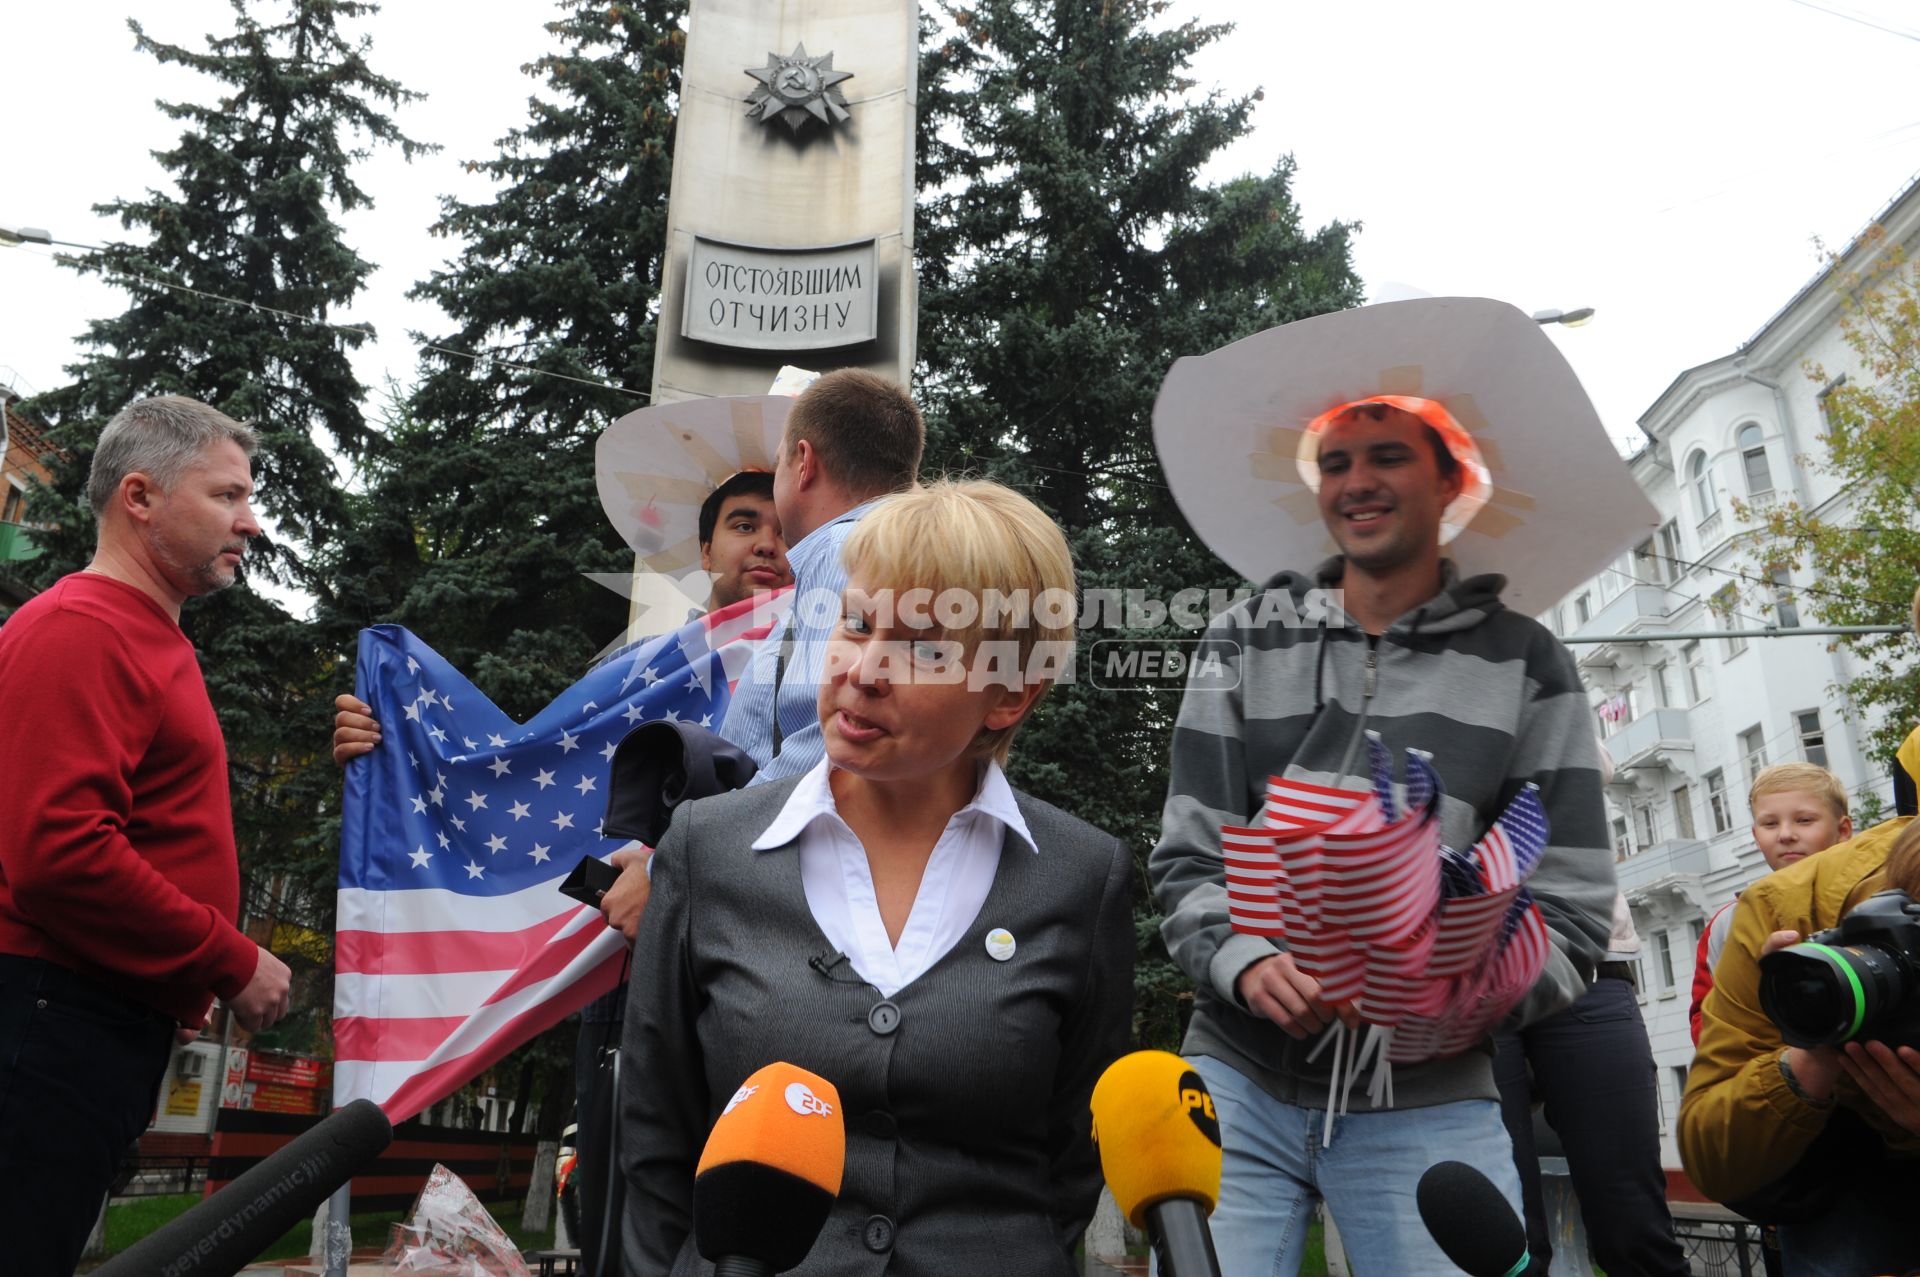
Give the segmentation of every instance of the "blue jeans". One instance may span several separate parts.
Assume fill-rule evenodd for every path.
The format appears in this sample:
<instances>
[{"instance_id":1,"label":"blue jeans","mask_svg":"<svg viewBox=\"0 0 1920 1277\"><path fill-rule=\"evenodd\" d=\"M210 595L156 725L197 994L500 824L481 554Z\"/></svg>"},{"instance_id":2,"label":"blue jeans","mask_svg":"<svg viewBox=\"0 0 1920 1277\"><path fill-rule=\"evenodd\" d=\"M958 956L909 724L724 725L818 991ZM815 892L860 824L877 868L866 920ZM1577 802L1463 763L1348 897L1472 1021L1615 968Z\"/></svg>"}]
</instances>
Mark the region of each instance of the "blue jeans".
<instances>
[{"instance_id":1,"label":"blue jeans","mask_svg":"<svg viewBox=\"0 0 1920 1277\"><path fill-rule=\"evenodd\" d=\"M1468 1100L1420 1108L1372 1110L1362 1096L1349 1114L1335 1119L1331 1146L1321 1147L1325 1113L1278 1102L1234 1068L1206 1056L1191 1060L1211 1090L1221 1127L1224 1153L1221 1198L1210 1222L1223 1273L1238 1277L1296 1277L1315 1201L1326 1201L1356 1277L1395 1277L1458 1273L1430 1237L1420 1219L1415 1196L1419 1178L1432 1164L1453 1159L1480 1169L1502 1192L1519 1217L1520 1194L1510 1144L1495 1100Z\"/></svg>"},{"instance_id":2,"label":"blue jeans","mask_svg":"<svg viewBox=\"0 0 1920 1277\"><path fill-rule=\"evenodd\" d=\"M38 959L0 954L0 1186L0 1244L9 1277L71 1277L123 1154L149 1124L173 1040L175 1024L159 1013L108 991L82 976Z\"/></svg>"}]
</instances>

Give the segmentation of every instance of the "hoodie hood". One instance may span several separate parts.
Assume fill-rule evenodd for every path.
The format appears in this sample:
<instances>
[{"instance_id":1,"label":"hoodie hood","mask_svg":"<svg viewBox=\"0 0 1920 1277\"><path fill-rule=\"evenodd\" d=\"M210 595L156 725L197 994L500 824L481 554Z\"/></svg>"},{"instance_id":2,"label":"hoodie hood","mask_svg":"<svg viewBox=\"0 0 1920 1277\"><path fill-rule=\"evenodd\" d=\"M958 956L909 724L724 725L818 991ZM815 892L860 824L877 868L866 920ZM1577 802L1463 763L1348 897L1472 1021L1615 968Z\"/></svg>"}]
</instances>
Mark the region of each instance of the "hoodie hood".
<instances>
[{"instance_id":1,"label":"hoodie hood","mask_svg":"<svg viewBox=\"0 0 1920 1277\"><path fill-rule=\"evenodd\" d=\"M1386 630L1387 634L1450 633L1471 629L1506 607L1499 597L1506 584L1506 576L1491 572L1461 579L1452 559L1441 558L1442 589L1440 593L1395 620ZM1338 589L1345 574L1345 558L1337 555L1324 560L1310 574L1284 570L1264 583L1267 590L1285 590L1300 605L1308 591ZM1359 628L1349 617L1344 624L1348 628Z\"/></svg>"}]
</instances>

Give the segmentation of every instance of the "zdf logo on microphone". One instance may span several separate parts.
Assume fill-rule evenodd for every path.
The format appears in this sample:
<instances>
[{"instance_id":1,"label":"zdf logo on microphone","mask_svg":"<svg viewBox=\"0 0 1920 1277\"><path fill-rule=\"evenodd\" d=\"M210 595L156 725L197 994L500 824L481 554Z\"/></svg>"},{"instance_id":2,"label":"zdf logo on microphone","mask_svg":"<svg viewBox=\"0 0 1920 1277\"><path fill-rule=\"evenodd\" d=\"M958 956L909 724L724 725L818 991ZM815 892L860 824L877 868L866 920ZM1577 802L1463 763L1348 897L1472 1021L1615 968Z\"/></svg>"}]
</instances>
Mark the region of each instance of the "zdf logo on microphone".
<instances>
[{"instance_id":1,"label":"zdf logo on microphone","mask_svg":"<svg viewBox=\"0 0 1920 1277\"><path fill-rule=\"evenodd\" d=\"M753 1095L759 1088L754 1085L742 1085L729 1100L724 1109L721 1116L727 1116Z\"/></svg>"},{"instance_id":2,"label":"zdf logo on microphone","mask_svg":"<svg viewBox=\"0 0 1920 1277\"><path fill-rule=\"evenodd\" d=\"M786 1087L784 1095L788 1107L797 1114L830 1117L833 1113L833 1106L817 1097L804 1082L794 1081Z\"/></svg>"}]
</instances>

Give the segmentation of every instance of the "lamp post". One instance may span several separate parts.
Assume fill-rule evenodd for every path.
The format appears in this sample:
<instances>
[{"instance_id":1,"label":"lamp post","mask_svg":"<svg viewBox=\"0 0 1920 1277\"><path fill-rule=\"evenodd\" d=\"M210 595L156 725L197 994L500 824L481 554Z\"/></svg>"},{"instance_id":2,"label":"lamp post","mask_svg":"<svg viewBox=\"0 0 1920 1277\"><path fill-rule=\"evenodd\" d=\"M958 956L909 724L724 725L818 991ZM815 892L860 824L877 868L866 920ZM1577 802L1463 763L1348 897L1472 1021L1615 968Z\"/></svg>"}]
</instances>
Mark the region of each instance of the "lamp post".
<instances>
[{"instance_id":1,"label":"lamp post","mask_svg":"<svg viewBox=\"0 0 1920 1277\"><path fill-rule=\"evenodd\" d=\"M1531 317L1537 324L1544 325L1558 324L1570 327L1577 327L1585 324L1593 318L1596 310L1590 306L1568 311L1563 311L1556 309L1549 309L1533 312Z\"/></svg>"},{"instance_id":2,"label":"lamp post","mask_svg":"<svg viewBox=\"0 0 1920 1277\"><path fill-rule=\"evenodd\" d=\"M18 228L0 225L0 246L17 246L23 243L34 243L51 245L53 241L50 232L42 228L26 227Z\"/></svg>"}]
</instances>

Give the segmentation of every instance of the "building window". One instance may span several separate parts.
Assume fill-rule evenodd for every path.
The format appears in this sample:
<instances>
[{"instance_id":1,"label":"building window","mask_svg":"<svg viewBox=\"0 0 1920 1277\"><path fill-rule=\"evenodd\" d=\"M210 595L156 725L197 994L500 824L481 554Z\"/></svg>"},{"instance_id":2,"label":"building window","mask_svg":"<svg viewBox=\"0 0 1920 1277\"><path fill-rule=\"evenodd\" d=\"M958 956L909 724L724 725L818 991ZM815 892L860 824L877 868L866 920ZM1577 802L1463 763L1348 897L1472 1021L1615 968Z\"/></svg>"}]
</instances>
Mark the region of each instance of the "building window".
<instances>
[{"instance_id":1,"label":"building window","mask_svg":"<svg viewBox=\"0 0 1920 1277\"><path fill-rule=\"evenodd\" d=\"M1708 803L1715 834L1727 832L1731 827L1730 811L1728 805L1723 772L1717 768L1704 777L1708 792Z\"/></svg>"},{"instance_id":2,"label":"building window","mask_svg":"<svg viewBox=\"0 0 1920 1277\"><path fill-rule=\"evenodd\" d=\"M1698 704L1707 698L1705 669L1701 645L1697 640L1683 644L1682 653L1686 669L1686 685L1690 704Z\"/></svg>"},{"instance_id":3,"label":"building window","mask_svg":"<svg viewBox=\"0 0 1920 1277\"><path fill-rule=\"evenodd\" d=\"M1683 839L1694 839L1696 835L1691 806L1690 785L1682 784L1671 790L1677 836Z\"/></svg>"},{"instance_id":4,"label":"building window","mask_svg":"<svg viewBox=\"0 0 1920 1277\"><path fill-rule=\"evenodd\" d=\"M1656 552L1654 540L1650 537L1635 547L1632 556L1633 576L1636 582L1648 584L1664 584L1665 578L1663 567Z\"/></svg>"},{"instance_id":5,"label":"building window","mask_svg":"<svg viewBox=\"0 0 1920 1277\"><path fill-rule=\"evenodd\" d=\"M1654 938L1656 961L1662 990L1674 988L1675 979L1670 936L1667 931L1663 930L1656 933Z\"/></svg>"},{"instance_id":6,"label":"building window","mask_svg":"<svg viewBox=\"0 0 1920 1277\"><path fill-rule=\"evenodd\" d=\"M1697 947L1704 934L1706 926L1706 919L1702 917L1695 917L1690 923L1691 946Z\"/></svg>"},{"instance_id":7,"label":"building window","mask_svg":"<svg viewBox=\"0 0 1920 1277\"><path fill-rule=\"evenodd\" d=\"M1590 619L1591 611L1591 594L1583 592L1574 601L1576 624L1584 624Z\"/></svg>"},{"instance_id":8,"label":"building window","mask_svg":"<svg viewBox=\"0 0 1920 1277\"><path fill-rule=\"evenodd\" d=\"M1800 743L1801 755L1805 761L1821 767L1829 766L1820 716L1817 709L1797 712L1794 716Z\"/></svg>"},{"instance_id":9,"label":"building window","mask_svg":"<svg viewBox=\"0 0 1920 1277\"><path fill-rule=\"evenodd\" d=\"M1750 787L1767 764L1764 736L1760 726L1756 725L1740 733L1739 738L1740 749L1745 761L1745 772L1747 783Z\"/></svg>"},{"instance_id":10,"label":"building window","mask_svg":"<svg viewBox=\"0 0 1920 1277\"><path fill-rule=\"evenodd\" d=\"M1677 522L1669 521L1660 530L1660 545L1668 582L1678 582L1684 565L1682 560L1680 540Z\"/></svg>"},{"instance_id":11,"label":"building window","mask_svg":"<svg viewBox=\"0 0 1920 1277\"><path fill-rule=\"evenodd\" d=\"M1657 840L1655 836L1652 803L1642 801L1633 803L1634 826L1638 841L1637 845L1644 849L1652 846Z\"/></svg>"},{"instance_id":12,"label":"building window","mask_svg":"<svg viewBox=\"0 0 1920 1277\"><path fill-rule=\"evenodd\" d=\"M1743 469L1749 496L1756 498L1772 494L1773 488L1762 430L1758 424L1750 422L1740 427L1737 433L1737 444L1741 451Z\"/></svg>"},{"instance_id":13,"label":"building window","mask_svg":"<svg viewBox=\"0 0 1920 1277\"><path fill-rule=\"evenodd\" d=\"M1711 474L1704 451L1696 451L1689 461L1687 470L1688 482L1692 489L1699 522L1704 523L1717 513L1717 504L1714 492Z\"/></svg>"},{"instance_id":14,"label":"building window","mask_svg":"<svg viewBox=\"0 0 1920 1277\"><path fill-rule=\"evenodd\" d=\"M1665 662L1652 665L1650 672L1650 679L1656 708L1670 708L1674 706L1670 670Z\"/></svg>"},{"instance_id":15,"label":"building window","mask_svg":"<svg viewBox=\"0 0 1920 1277\"><path fill-rule=\"evenodd\" d=\"M1647 987L1646 981L1644 961L1640 956L1636 955L1632 960L1635 987L1640 997L1644 999Z\"/></svg>"},{"instance_id":16,"label":"building window","mask_svg":"<svg viewBox=\"0 0 1920 1277\"><path fill-rule=\"evenodd\" d=\"M1736 609L1738 600L1735 586L1730 583L1714 593L1711 607L1722 629L1731 630L1737 628L1738 620ZM1730 659L1745 651L1748 643L1744 637L1726 637L1725 642L1725 658Z\"/></svg>"},{"instance_id":17,"label":"building window","mask_svg":"<svg viewBox=\"0 0 1920 1277\"><path fill-rule=\"evenodd\" d=\"M1775 620L1780 628L1797 628L1800 623L1794 598L1790 573L1786 567L1776 567L1770 571L1769 576L1773 587Z\"/></svg>"},{"instance_id":18,"label":"building window","mask_svg":"<svg viewBox=\"0 0 1920 1277\"><path fill-rule=\"evenodd\" d=\"M1676 1112L1678 1101L1684 1097L1689 1073L1689 1067L1684 1065L1669 1065L1669 1070L1674 1080L1676 1091Z\"/></svg>"},{"instance_id":19,"label":"building window","mask_svg":"<svg viewBox=\"0 0 1920 1277\"><path fill-rule=\"evenodd\" d=\"M1623 817L1617 817L1612 820L1616 861L1623 860L1634 853L1629 833L1627 820Z\"/></svg>"},{"instance_id":20,"label":"building window","mask_svg":"<svg viewBox=\"0 0 1920 1277\"><path fill-rule=\"evenodd\" d=\"M24 492L10 483L7 486L4 501L4 509L0 511L0 522L15 524L21 522L21 514L24 501Z\"/></svg>"}]
</instances>

